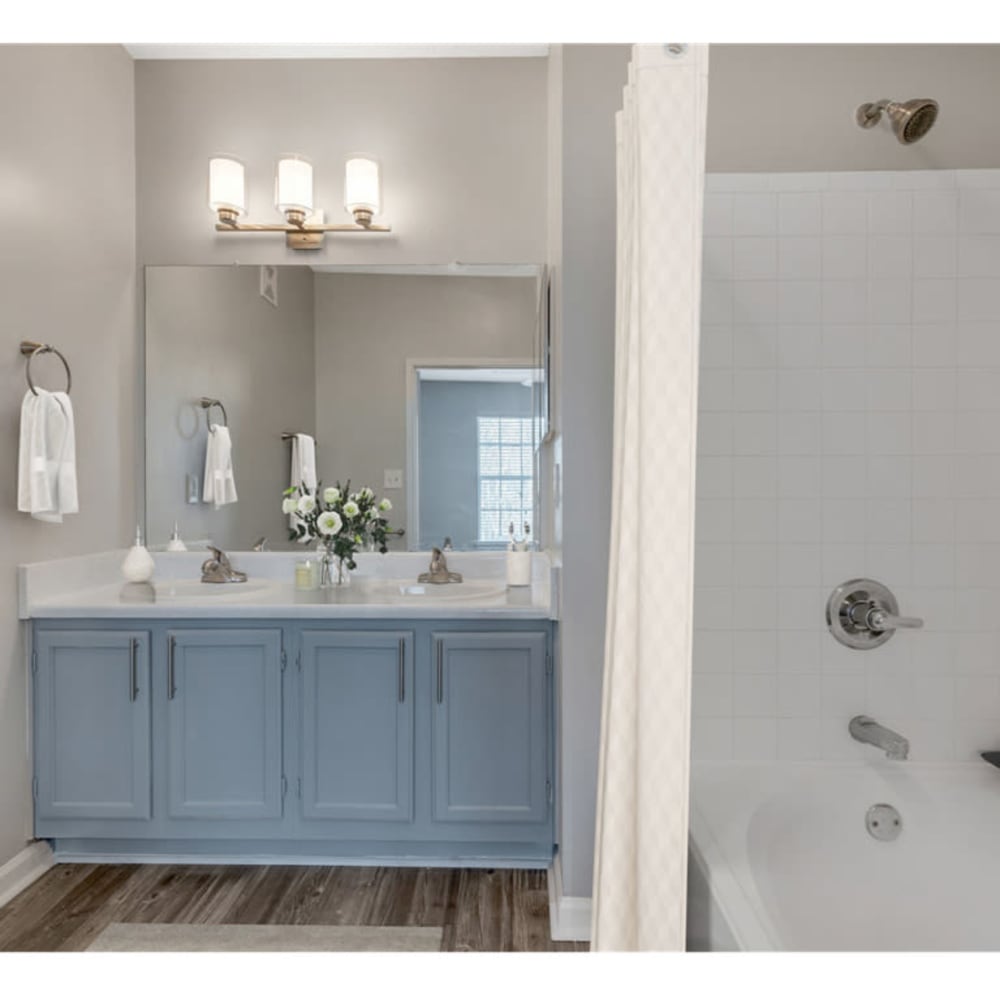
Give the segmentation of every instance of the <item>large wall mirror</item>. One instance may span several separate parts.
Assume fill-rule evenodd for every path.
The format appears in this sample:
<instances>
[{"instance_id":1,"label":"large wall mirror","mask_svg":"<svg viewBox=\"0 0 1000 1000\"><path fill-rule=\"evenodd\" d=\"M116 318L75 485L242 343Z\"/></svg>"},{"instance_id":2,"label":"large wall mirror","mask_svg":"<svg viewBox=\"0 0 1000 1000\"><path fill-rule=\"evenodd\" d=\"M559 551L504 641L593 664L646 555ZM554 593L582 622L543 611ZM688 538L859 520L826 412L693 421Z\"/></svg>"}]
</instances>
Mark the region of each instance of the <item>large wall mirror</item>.
<instances>
[{"instance_id":1,"label":"large wall mirror","mask_svg":"<svg viewBox=\"0 0 1000 1000\"><path fill-rule=\"evenodd\" d=\"M264 537L270 549L295 549L279 505L291 478L291 434L309 434L315 441L317 474L325 486L350 479L353 490L366 485L392 502L393 549L427 549L448 539L456 550L501 548L511 529L537 537L539 502L538 446L546 432L546 278L542 264L376 269L311 266L153 266L145 268L146 538L152 547L166 543L175 525L190 548L211 542L227 550L246 550ZM228 426L235 500L204 482L212 424Z\"/></svg>"}]
</instances>

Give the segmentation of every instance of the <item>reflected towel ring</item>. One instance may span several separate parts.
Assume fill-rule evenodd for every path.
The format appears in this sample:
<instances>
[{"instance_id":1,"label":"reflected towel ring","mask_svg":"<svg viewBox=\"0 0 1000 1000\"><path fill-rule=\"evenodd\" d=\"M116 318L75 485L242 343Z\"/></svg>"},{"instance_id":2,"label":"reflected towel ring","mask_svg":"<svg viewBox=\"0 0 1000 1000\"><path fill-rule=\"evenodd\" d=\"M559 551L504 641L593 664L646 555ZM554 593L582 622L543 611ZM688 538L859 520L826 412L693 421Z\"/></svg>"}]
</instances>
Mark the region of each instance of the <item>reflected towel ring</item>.
<instances>
[{"instance_id":1,"label":"reflected towel ring","mask_svg":"<svg viewBox=\"0 0 1000 1000\"><path fill-rule=\"evenodd\" d=\"M20 350L22 354L28 357L26 369L26 375L29 388L34 395L38 396L38 391L31 377L31 362L37 355L45 353L54 353L62 362L66 371L67 385L65 391L68 395L71 389L71 372L70 367L64 355L53 346L29 341L21 341Z\"/></svg>"},{"instance_id":2,"label":"reflected towel ring","mask_svg":"<svg viewBox=\"0 0 1000 1000\"><path fill-rule=\"evenodd\" d=\"M225 408L219 400L206 397L201 397L199 403L206 411L206 419L210 431L212 425L208 411L211 407L215 406L219 407L222 412L223 418L223 425L228 427L228 420Z\"/></svg>"}]
</instances>

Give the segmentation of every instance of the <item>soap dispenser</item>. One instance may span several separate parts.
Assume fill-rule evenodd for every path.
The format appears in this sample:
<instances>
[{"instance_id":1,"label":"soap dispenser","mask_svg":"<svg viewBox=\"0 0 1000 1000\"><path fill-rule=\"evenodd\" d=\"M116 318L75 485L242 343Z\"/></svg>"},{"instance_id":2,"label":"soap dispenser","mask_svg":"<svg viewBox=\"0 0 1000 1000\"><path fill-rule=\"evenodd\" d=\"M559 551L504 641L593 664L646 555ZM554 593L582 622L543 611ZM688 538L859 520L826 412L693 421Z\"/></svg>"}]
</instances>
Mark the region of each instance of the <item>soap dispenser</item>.
<instances>
[{"instance_id":1,"label":"soap dispenser","mask_svg":"<svg viewBox=\"0 0 1000 1000\"><path fill-rule=\"evenodd\" d=\"M515 538L513 522L509 527L510 540L508 544L506 559L506 574L508 587L530 586L531 582L532 559L528 539L530 532L529 524L524 525L525 535L520 539Z\"/></svg>"},{"instance_id":2,"label":"soap dispenser","mask_svg":"<svg viewBox=\"0 0 1000 1000\"><path fill-rule=\"evenodd\" d=\"M121 570L127 581L138 583L150 580L155 569L155 564L153 558L142 543L140 527L137 525L135 544L128 552L121 565Z\"/></svg>"},{"instance_id":3,"label":"soap dispenser","mask_svg":"<svg viewBox=\"0 0 1000 1000\"><path fill-rule=\"evenodd\" d=\"M175 522L171 536L166 546L166 550L172 552L183 552L187 551L187 547L179 535L178 525L176 521Z\"/></svg>"}]
</instances>

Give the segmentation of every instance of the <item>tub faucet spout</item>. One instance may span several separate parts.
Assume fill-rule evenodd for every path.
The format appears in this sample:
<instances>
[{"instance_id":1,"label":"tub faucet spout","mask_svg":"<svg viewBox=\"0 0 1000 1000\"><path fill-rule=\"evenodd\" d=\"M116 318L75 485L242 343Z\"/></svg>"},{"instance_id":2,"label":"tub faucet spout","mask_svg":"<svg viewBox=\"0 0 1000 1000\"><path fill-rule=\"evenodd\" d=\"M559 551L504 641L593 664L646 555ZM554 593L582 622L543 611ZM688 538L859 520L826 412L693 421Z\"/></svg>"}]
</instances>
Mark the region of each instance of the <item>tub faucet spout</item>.
<instances>
[{"instance_id":1,"label":"tub faucet spout","mask_svg":"<svg viewBox=\"0 0 1000 1000\"><path fill-rule=\"evenodd\" d=\"M870 744L884 750L888 759L897 760L907 760L909 749L909 743L907 739L899 734L881 725L871 718L865 715L859 715L850 719L849 730L851 737L860 742Z\"/></svg>"}]
</instances>

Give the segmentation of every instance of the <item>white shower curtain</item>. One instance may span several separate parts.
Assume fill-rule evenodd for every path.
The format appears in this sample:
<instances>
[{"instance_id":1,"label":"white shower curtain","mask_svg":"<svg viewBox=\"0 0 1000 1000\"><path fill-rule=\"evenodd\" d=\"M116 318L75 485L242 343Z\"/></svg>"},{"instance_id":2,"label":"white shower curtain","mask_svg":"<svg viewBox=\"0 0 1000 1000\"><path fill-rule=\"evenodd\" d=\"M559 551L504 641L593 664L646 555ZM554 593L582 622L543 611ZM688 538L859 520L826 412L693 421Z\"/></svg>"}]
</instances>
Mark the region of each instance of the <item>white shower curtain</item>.
<instances>
[{"instance_id":1,"label":"white shower curtain","mask_svg":"<svg viewBox=\"0 0 1000 1000\"><path fill-rule=\"evenodd\" d=\"M622 112L617 115L618 171L618 234L612 523L598 794L591 948L595 950L683 950L685 941L691 652L693 599L694 494L702 213L708 73L708 46L641 45L634 47Z\"/></svg>"}]
</instances>

